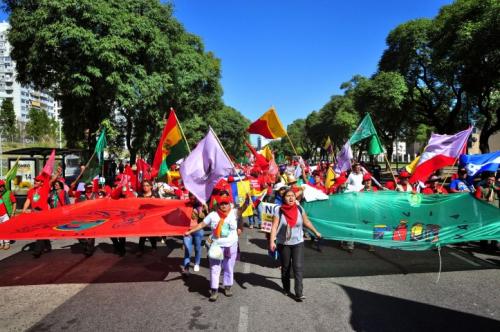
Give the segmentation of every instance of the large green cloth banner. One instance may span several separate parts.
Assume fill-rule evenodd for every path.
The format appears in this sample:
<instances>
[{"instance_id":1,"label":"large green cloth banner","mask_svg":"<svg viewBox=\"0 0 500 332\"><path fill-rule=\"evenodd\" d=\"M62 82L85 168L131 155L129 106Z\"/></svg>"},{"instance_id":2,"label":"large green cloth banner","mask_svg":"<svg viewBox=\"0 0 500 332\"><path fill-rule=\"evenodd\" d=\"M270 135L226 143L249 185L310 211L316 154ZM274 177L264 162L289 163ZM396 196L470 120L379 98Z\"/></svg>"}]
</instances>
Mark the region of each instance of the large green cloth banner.
<instances>
[{"instance_id":1,"label":"large green cloth banner","mask_svg":"<svg viewBox=\"0 0 500 332\"><path fill-rule=\"evenodd\" d=\"M303 205L311 221L325 239L353 241L389 248L408 250L425 250L438 245L442 246L453 243L483 240L500 239L500 209L477 199L466 193L445 195L427 195L386 191L337 194L330 196L329 200L310 202Z\"/></svg>"}]
</instances>

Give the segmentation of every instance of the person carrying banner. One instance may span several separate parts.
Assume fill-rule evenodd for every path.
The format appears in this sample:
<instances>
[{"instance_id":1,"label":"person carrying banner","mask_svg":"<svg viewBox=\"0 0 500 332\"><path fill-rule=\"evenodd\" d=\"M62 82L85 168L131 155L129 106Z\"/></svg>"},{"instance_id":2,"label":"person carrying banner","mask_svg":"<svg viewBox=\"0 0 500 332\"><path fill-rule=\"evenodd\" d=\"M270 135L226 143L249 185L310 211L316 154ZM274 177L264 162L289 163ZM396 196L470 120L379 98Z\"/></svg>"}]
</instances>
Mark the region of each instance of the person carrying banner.
<instances>
[{"instance_id":1,"label":"person carrying banner","mask_svg":"<svg viewBox=\"0 0 500 332\"><path fill-rule=\"evenodd\" d=\"M450 185L449 190L452 193L467 192L473 192L474 188L467 183L467 170L463 167L462 167L458 169L457 178L451 181Z\"/></svg>"},{"instance_id":2,"label":"person carrying banner","mask_svg":"<svg viewBox=\"0 0 500 332\"><path fill-rule=\"evenodd\" d=\"M476 186L476 191L474 195L477 199L482 200L498 208L499 207L499 199L500 187L496 186L495 182L495 178L494 174L490 174L485 180L481 181L477 187Z\"/></svg>"},{"instance_id":3,"label":"person carrying banner","mask_svg":"<svg viewBox=\"0 0 500 332\"><path fill-rule=\"evenodd\" d=\"M194 261L194 271L199 272L201 260L202 242L204 234L203 228L199 230L194 232L189 236L184 236L183 240L184 248L184 258L183 265L181 271L184 276L189 276L189 269L191 262L191 251L194 245L195 258ZM202 223L208 212L207 206L200 203L192 193L189 193L189 205L193 207L193 211L191 217L192 221L196 222L196 224Z\"/></svg>"},{"instance_id":4,"label":"person carrying banner","mask_svg":"<svg viewBox=\"0 0 500 332\"><path fill-rule=\"evenodd\" d=\"M251 202L251 197L248 195L243 205L237 209L231 207L231 199L229 195L217 195L216 200L217 206L215 211L211 212L196 226L192 228L183 235L186 237L208 226L211 228L212 233L209 239L211 243L208 255L210 266L210 301L215 302L218 297L219 280L222 267L223 271L223 278L224 294L228 297L233 295L231 290L234 280L234 268L237 256L238 248L238 235L239 233L238 220Z\"/></svg>"},{"instance_id":5,"label":"person carrying banner","mask_svg":"<svg viewBox=\"0 0 500 332\"><path fill-rule=\"evenodd\" d=\"M427 181L428 186L425 187L422 191L422 193L427 195L434 194L448 194L448 192L443 186L438 184L439 181L441 181L441 178L435 175L432 175Z\"/></svg>"},{"instance_id":6,"label":"person carrying banner","mask_svg":"<svg viewBox=\"0 0 500 332\"><path fill-rule=\"evenodd\" d=\"M142 180L142 189L138 196L138 197L143 198L160 198L157 192L153 190L153 183L149 180ZM138 247L138 251L136 255L140 257L144 254L145 248L145 242L148 238L154 253L157 249L158 237L150 236L152 237L140 237Z\"/></svg>"},{"instance_id":7,"label":"person carrying banner","mask_svg":"<svg viewBox=\"0 0 500 332\"><path fill-rule=\"evenodd\" d=\"M373 192L377 192L378 190L378 188L372 185L372 178L370 174L366 173L363 177L363 185L364 187L359 191L364 192L369 192L369 191Z\"/></svg>"},{"instance_id":8,"label":"person carrying banner","mask_svg":"<svg viewBox=\"0 0 500 332\"><path fill-rule=\"evenodd\" d=\"M97 192L94 192L93 183L89 181L85 186L85 191L79 194L74 203L78 203L91 200L94 200L98 198ZM95 238L81 238L77 240L83 247L85 256L89 257L92 256L95 250Z\"/></svg>"},{"instance_id":9,"label":"person carrying banner","mask_svg":"<svg viewBox=\"0 0 500 332\"><path fill-rule=\"evenodd\" d=\"M347 178L347 192L359 192L364 187L363 184L363 177L364 175L361 169L361 165L359 163L355 163L352 167L352 171Z\"/></svg>"},{"instance_id":10,"label":"person carrying banner","mask_svg":"<svg viewBox=\"0 0 500 332\"><path fill-rule=\"evenodd\" d=\"M402 192L414 192L414 191L411 185L408 180L411 176L411 174L404 170L400 172L398 176L399 180L395 187L395 191Z\"/></svg>"},{"instance_id":11,"label":"person carrying banner","mask_svg":"<svg viewBox=\"0 0 500 332\"><path fill-rule=\"evenodd\" d=\"M116 180L114 184L115 186L110 196L113 199L128 198L132 198L136 197L136 193L132 190L127 182L128 175L122 174L117 176ZM113 237L111 238L116 255L123 256L126 254L126 237Z\"/></svg>"},{"instance_id":12,"label":"person carrying banner","mask_svg":"<svg viewBox=\"0 0 500 332\"><path fill-rule=\"evenodd\" d=\"M37 212L49 210L49 205L48 198L51 185L51 181L46 176L38 175L34 180L34 186L28 191L26 200L23 207L22 213L26 213L29 209L32 212ZM33 255L35 258L39 258L43 252L49 252L52 250L50 240L36 240L35 247Z\"/></svg>"},{"instance_id":13,"label":"person carrying banner","mask_svg":"<svg viewBox=\"0 0 500 332\"><path fill-rule=\"evenodd\" d=\"M297 301L303 301L305 298L303 291L302 279L304 255L304 234L303 227L307 228L313 232L317 238L321 238L321 235L315 228L309 220L303 208L298 205L295 194L292 189L287 189L284 194L283 199L283 205L277 210L273 220L273 224L269 241L269 249L273 252L277 249L281 260L281 277L284 291L287 296L290 292L290 276L291 268L293 268L295 279L295 296Z\"/></svg>"},{"instance_id":14,"label":"person carrying banner","mask_svg":"<svg viewBox=\"0 0 500 332\"><path fill-rule=\"evenodd\" d=\"M6 184L4 180L0 180L0 223L3 223L9 220L15 214L16 206L16 198L12 192L6 194ZM10 240L0 240L0 249L6 250L10 249Z\"/></svg>"}]
</instances>

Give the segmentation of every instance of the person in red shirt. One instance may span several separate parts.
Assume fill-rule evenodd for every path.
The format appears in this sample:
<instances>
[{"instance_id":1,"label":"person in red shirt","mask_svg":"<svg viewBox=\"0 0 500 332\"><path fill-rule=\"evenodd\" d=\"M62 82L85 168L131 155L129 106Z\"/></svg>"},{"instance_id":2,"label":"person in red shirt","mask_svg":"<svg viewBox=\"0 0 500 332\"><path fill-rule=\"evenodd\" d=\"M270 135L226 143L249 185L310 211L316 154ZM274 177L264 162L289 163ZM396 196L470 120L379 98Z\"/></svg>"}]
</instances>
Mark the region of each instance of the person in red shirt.
<instances>
[{"instance_id":1,"label":"person in red shirt","mask_svg":"<svg viewBox=\"0 0 500 332\"><path fill-rule=\"evenodd\" d=\"M123 183L122 179L117 180L119 181L115 181L115 186L116 186L113 190L111 194L111 199L130 198L135 198L136 196L133 190L129 186ZM126 244L126 237L119 237L117 238L111 238L115 252L120 256L124 256L126 252L125 244Z\"/></svg>"},{"instance_id":2,"label":"person in red shirt","mask_svg":"<svg viewBox=\"0 0 500 332\"><path fill-rule=\"evenodd\" d=\"M29 190L27 194L27 198L23 207L23 213L26 213L30 208L32 212L36 212L49 210L49 205L48 198L49 200L50 183L51 181L46 177L39 175L34 179L34 187ZM51 245L50 240L37 240L35 243L35 248L33 254L34 258L39 258L43 252L51 252Z\"/></svg>"},{"instance_id":3,"label":"person in red shirt","mask_svg":"<svg viewBox=\"0 0 500 332\"><path fill-rule=\"evenodd\" d=\"M427 182L428 186L423 189L422 193L427 195L432 194L448 194L447 190L441 185L437 184L441 179L437 176L436 175L432 175Z\"/></svg>"},{"instance_id":4,"label":"person in red shirt","mask_svg":"<svg viewBox=\"0 0 500 332\"><path fill-rule=\"evenodd\" d=\"M398 176L399 180L399 183L396 185L395 190L401 192L414 192L413 188L412 187L409 183L408 181L411 176L408 172L403 170Z\"/></svg>"},{"instance_id":5,"label":"person in red shirt","mask_svg":"<svg viewBox=\"0 0 500 332\"><path fill-rule=\"evenodd\" d=\"M372 186L372 179L370 174L369 173L365 173L363 177L363 183L364 187L359 191L366 192L370 191L374 192L378 191L378 188L374 186Z\"/></svg>"},{"instance_id":6,"label":"person in red shirt","mask_svg":"<svg viewBox=\"0 0 500 332\"><path fill-rule=\"evenodd\" d=\"M321 176L318 172L314 172L316 173L313 173L314 177L314 183L310 181L307 183L311 186L317 189L323 191L321 192L327 193L327 190L321 178Z\"/></svg>"},{"instance_id":7,"label":"person in red shirt","mask_svg":"<svg viewBox=\"0 0 500 332\"><path fill-rule=\"evenodd\" d=\"M5 187L6 184L4 180L0 180L0 223L6 222L15 214L16 206L16 201L15 197L11 191L8 195ZM10 240L0 240L0 249L6 250L10 249ZM7 200L10 204L10 214L7 207Z\"/></svg>"},{"instance_id":8,"label":"person in red shirt","mask_svg":"<svg viewBox=\"0 0 500 332\"><path fill-rule=\"evenodd\" d=\"M341 174L340 176L336 178L334 183L330 188L328 193L329 195L334 194L343 193L347 188L347 179L345 175L346 174Z\"/></svg>"}]
</instances>

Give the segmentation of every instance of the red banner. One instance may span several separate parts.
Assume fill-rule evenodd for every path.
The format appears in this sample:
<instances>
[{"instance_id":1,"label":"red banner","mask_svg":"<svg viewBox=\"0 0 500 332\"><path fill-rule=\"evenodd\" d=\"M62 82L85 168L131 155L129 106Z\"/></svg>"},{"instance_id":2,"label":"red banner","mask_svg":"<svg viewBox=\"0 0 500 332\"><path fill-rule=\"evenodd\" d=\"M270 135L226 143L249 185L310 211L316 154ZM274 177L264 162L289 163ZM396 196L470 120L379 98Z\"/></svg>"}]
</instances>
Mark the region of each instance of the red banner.
<instances>
[{"instance_id":1,"label":"red banner","mask_svg":"<svg viewBox=\"0 0 500 332\"><path fill-rule=\"evenodd\" d=\"M88 201L58 208L43 212L25 214L17 216L6 222L0 224L0 239L19 240L48 239L75 238L89 238L143 236L170 236L181 235L190 228L192 208L186 205L187 201L137 198L119 199L120 200L103 199Z\"/></svg>"}]
</instances>

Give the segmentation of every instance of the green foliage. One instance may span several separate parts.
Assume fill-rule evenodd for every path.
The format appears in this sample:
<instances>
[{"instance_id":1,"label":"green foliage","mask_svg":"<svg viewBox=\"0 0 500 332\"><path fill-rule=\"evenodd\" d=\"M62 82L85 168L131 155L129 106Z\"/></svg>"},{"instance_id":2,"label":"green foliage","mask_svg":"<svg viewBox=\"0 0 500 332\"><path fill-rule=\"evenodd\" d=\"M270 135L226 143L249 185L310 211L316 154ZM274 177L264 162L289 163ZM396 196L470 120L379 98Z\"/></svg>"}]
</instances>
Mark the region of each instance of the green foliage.
<instances>
[{"instance_id":1,"label":"green foliage","mask_svg":"<svg viewBox=\"0 0 500 332\"><path fill-rule=\"evenodd\" d=\"M372 78L359 81L353 91L354 103L357 111L363 118L366 113L371 114L373 122L378 134L389 153L392 154L392 147L393 141L398 137L403 139L406 135L408 130L412 125L410 116L403 109L404 103L408 89L404 79L399 73L393 72L380 72Z\"/></svg>"},{"instance_id":2,"label":"green foliage","mask_svg":"<svg viewBox=\"0 0 500 332\"><path fill-rule=\"evenodd\" d=\"M32 137L35 141L50 140L55 141L58 129L58 122L47 115L47 112L44 110L32 108L28 113L29 119L26 125L26 132L27 136Z\"/></svg>"},{"instance_id":3,"label":"green foliage","mask_svg":"<svg viewBox=\"0 0 500 332\"><path fill-rule=\"evenodd\" d=\"M11 12L10 21L12 28L9 34L9 40L13 47L12 56L17 63L18 79L21 83L33 82L37 87L52 88L62 103L61 117L64 121L64 129L69 146L91 146L92 135L103 120L108 119L124 134L123 138L133 160L136 153L148 154L155 148L163 126L163 116L170 106L176 109L181 120L190 118L209 110L222 109L219 60L210 53L205 52L202 42L198 37L186 32L182 26L172 15L172 6L155 0L47 0L43 1L4 1Z\"/></svg>"},{"instance_id":4,"label":"green foliage","mask_svg":"<svg viewBox=\"0 0 500 332\"><path fill-rule=\"evenodd\" d=\"M16 118L13 104L11 99L6 98L2 102L0 109L0 129L3 135L9 137L13 137L17 133Z\"/></svg>"},{"instance_id":5,"label":"green foliage","mask_svg":"<svg viewBox=\"0 0 500 332\"><path fill-rule=\"evenodd\" d=\"M462 90L467 97L470 109L465 117L480 121L481 134L480 139L480 147L483 152L489 152L488 140L491 135L500 130L500 104L499 100L500 88L500 27L499 20L500 4L499 0L457 0L453 4L443 7L434 21L436 28L432 41L435 61L439 64L439 74L445 77L454 76L458 83L456 89Z\"/></svg>"}]
</instances>

